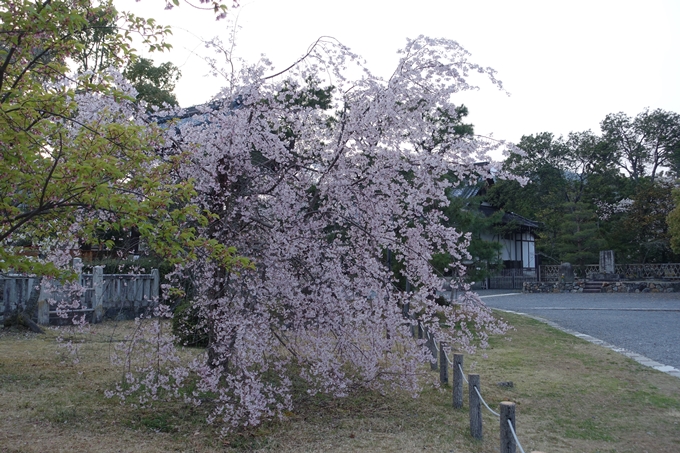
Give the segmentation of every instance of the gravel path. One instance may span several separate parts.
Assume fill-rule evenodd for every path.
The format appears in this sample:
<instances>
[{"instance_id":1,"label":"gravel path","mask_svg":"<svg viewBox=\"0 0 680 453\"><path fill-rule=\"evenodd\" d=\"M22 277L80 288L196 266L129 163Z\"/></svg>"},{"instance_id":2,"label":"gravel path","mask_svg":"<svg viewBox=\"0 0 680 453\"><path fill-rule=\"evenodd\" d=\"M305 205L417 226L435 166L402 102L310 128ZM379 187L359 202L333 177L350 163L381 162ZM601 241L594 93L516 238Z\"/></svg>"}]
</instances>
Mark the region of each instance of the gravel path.
<instances>
[{"instance_id":1,"label":"gravel path","mask_svg":"<svg viewBox=\"0 0 680 453\"><path fill-rule=\"evenodd\" d=\"M636 293L614 294L607 293L597 294L568 293L550 294L523 294L510 291L492 290L477 291L489 307L525 313L552 321L561 327L589 335L617 347L631 351L680 370L680 293Z\"/></svg>"}]
</instances>

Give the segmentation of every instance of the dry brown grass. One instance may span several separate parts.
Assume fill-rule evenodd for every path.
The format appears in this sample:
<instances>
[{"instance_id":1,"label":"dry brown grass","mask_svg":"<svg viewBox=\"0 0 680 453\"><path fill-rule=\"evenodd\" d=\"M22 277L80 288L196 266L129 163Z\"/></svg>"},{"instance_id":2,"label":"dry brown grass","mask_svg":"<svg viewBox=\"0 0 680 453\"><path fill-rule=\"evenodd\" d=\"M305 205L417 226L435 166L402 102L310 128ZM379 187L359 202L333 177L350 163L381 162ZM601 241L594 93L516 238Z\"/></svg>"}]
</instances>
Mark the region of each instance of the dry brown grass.
<instances>
[{"instance_id":1,"label":"dry brown grass","mask_svg":"<svg viewBox=\"0 0 680 453\"><path fill-rule=\"evenodd\" d=\"M304 400L284 419L220 439L215 428L205 425L202 409L178 403L164 403L153 410L131 409L103 396L103 391L113 386L121 371L109 364L110 337L121 338L122 330L132 328L129 323L97 325L95 333L87 334L78 365L73 365L66 353L55 345L56 332L40 335L0 329L0 452L158 452L175 451L196 452L231 451L319 452L498 452L498 420L488 413L484 417L485 440L477 442L468 436L467 410L452 410L450 388L426 390L418 400L402 394L383 396L369 392L359 392L346 399L317 398ZM493 338L488 360L466 356L466 373L472 369L481 375L483 396L494 407L503 399L517 402L518 433L525 451L566 452L680 452L680 380L641 366L611 351L582 341L527 318L504 315L516 327L511 340ZM498 381L514 381L513 389L495 386Z\"/></svg>"}]
</instances>

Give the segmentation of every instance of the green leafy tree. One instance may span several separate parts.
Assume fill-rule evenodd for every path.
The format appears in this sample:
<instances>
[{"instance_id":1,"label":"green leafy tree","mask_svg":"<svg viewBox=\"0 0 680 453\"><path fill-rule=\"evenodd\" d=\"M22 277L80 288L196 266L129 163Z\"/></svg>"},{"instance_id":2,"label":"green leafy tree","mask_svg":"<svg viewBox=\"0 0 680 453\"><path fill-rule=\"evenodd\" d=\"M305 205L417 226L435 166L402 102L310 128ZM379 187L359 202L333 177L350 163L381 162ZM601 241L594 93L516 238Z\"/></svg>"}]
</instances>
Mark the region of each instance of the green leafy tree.
<instances>
[{"instance_id":1,"label":"green leafy tree","mask_svg":"<svg viewBox=\"0 0 680 453\"><path fill-rule=\"evenodd\" d=\"M497 242L490 240L498 232L501 227L503 212L499 211L488 215L480 208L484 199L483 195L468 198L456 196L456 191L454 190L449 194L450 204L444 211L447 218L446 226L451 226L461 231L469 233L470 242L467 250L471 259L466 261L467 267L467 277L469 281L478 282L486 278L496 269L503 265L498 256L502 246ZM453 261L449 255L434 255L433 264L443 276L447 274L447 267Z\"/></svg>"},{"instance_id":2,"label":"green leafy tree","mask_svg":"<svg viewBox=\"0 0 680 453\"><path fill-rule=\"evenodd\" d=\"M108 68L125 69L123 73L126 78L133 86L137 92L136 99L145 101L149 106L161 108L165 105L176 106L178 103L173 92L175 85L181 74L178 68L169 61L156 66L151 59L140 57L132 53L123 44L121 32L119 13L111 1L106 1L96 9L92 9L86 13L85 18L88 24L73 34L79 44L70 58L76 63L79 72L83 73L88 72L94 74ZM154 20L150 20L149 24L154 24Z\"/></svg>"},{"instance_id":3,"label":"green leafy tree","mask_svg":"<svg viewBox=\"0 0 680 453\"><path fill-rule=\"evenodd\" d=\"M74 37L79 43L70 57L76 64L79 72L85 72L90 71L94 73L109 67L118 67L130 56L125 47L121 48L121 44L118 26L117 27L118 12L111 1L104 1L98 7L85 12L84 17L87 24L74 30Z\"/></svg>"},{"instance_id":4,"label":"green leafy tree","mask_svg":"<svg viewBox=\"0 0 680 453\"><path fill-rule=\"evenodd\" d=\"M616 163L632 180L636 184L647 176L653 183L663 169L670 167L677 177L680 164L680 115L659 109L651 111L647 109L633 118L622 112L608 115L601 123L601 128L605 139L614 147L616 154Z\"/></svg>"},{"instance_id":5,"label":"green leafy tree","mask_svg":"<svg viewBox=\"0 0 680 453\"><path fill-rule=\"evenodd\" d=\"M506 170L529 179L525 187L514 181L501 181L489 190L488 199L491 204L541 222L544 228L537 245L539 253L557 262L564 261L579 263L597 259L579 248L587 236L591 247L604 246L595 216L597 203L616 201L625 182L611 163L615 153L609 143L590 131L571 133L565 138L557 138L549 132L522 137L518 146L524 153L512 153L504 165ZM571 246L578 247L570 251ZM596 241L592 234L598 236Z\"/></svg>"},{"instance_id":6,"label":"green leafy tree","mask_svg":"<svg viewBox=\"0 0 680 453\"><path fill-rule=\"evenodd\" d=\"M676 188L672 190L672 199L674 206L667 216L668 231L670 238L670 245L674 253L680 254L680 189Z\"/></svg>"},{"instance_id":7,"label":"green leafy tree","mask_svg":"<svg viewBox=\"0 0 680 453\"><path fill-rule=\"evenodd\" d=\"M145 101L150 106L161 108L167 105L175 107L178 103L176 97L173 93L175 85L181 74L179 70L174 64L167 62L155 66L152 60L145 58L137 58L127 67L123 74L131 83L137 92L137 99Z\"/></svg>"},{"instance_id":8,"label":"green leafy tree","mask_svg":"<svg viewBox=\"0 0 680 453\"><path fill-rule=\"evenodd\" d=\"M87 44L82 37L94 36L101 18L111 19L110 4L97 5L87 0L53 0L43 1L21 0L0 5L0 242L0 272L15 271L62 276L59 266L70 258L70 249L96 238L100 230L123 233L135 227L154 250L175 260L190 256L193 248L205 244L205 240L199 240L192 226L208 223L208 217L187 202L194 192L190 181L180 181L174 177L183 159L181 153L169 159L159 159L155 151L163 143L161 130L136 119L139 115L125 81L112 73L91 71L82 76L71 72L71 62L91 57L82 53ZM123 33L106 33L106 53L126 59L134 59L127 39L133 32L143 36L151 51L166 48L161 38L168 31L151 20L145 20L129 14L118 14L118 19L124 22ZM23 256L20 244L40 245L42 258ZM212 250L227 262L233 257L233 250L215 243Z\"/></svg>"},{"instance_id":9,"label":"green leafy tree","mask_svg":"<svg viewBox=\"0 0 680 453\"><path fill-rule=\"evenodd\" d=\"M675 206L672 195L673 183L667 180L658 179L653 183L648 180L639 185L638 189L632 198L632 204L625 214L619 221L620 234L626 239L628 250L627 259L638 263L655 262L677 262L678 257L672 251L671 232L667 221Z\"/></svg>"},{"instance_id":10,"label":"green leafy tree","mask_svg":"<svg viewBox=\"0 0 680 453\"><path fill-rule=\"evenodd\" d=\"M561 215L563 220L558 234L554 239L554 246L562 260L580 266L597 262L599 258L599 251L605 247L606 243L599 233L598 226L598 220L593 209L583 202L567 202L560 207Z\"/></svg>"}]
</instances>

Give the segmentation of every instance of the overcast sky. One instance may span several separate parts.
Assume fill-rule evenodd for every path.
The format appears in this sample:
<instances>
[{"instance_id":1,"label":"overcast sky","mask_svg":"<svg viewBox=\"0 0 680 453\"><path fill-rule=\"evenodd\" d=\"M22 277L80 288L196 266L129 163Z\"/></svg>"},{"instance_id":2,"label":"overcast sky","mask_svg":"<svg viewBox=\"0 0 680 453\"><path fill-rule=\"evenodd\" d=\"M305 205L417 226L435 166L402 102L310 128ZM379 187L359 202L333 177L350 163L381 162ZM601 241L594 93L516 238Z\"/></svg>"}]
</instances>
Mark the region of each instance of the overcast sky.
<instances>
[{"instance_id":1,"label":"overcast sky","mask_svg":"<svg viewBox=\"0 0 680 453\"><path fill-rule=\"evenodd\" d=\"M647 107L680 112L680 0L615 1L603 0L536 0L412 0L242 0L240 8L230 9L230 16L238 19L237 55L253 63L264 53L280 70L293 62L320 36L332 36L366 59L367 65L374 74L388 78L399 61L395 51L404 46L407 37L423 35L454 39L471 53L471 61L495 68L510 96L483 82L480 91L467 94L459 100L471 110L469 117L477 133L516 142L524 135L548 131L557 135L590 129L599 133L599 123L607 114L622 111L633 116ZM216 21L210 12L194 10L186 4L166 12L158 0L143 0L140 4L129 0L115 0L118 7L174 27L173 52L153 57L159 62L170 60L180 67L183 77L176 89L181 106L188 106L206 102L224 85L222 80L207 76L208 70L201 57L211 55L201 42L219 34L226 37L228 21Z\"/></svg>"}]
</instances>

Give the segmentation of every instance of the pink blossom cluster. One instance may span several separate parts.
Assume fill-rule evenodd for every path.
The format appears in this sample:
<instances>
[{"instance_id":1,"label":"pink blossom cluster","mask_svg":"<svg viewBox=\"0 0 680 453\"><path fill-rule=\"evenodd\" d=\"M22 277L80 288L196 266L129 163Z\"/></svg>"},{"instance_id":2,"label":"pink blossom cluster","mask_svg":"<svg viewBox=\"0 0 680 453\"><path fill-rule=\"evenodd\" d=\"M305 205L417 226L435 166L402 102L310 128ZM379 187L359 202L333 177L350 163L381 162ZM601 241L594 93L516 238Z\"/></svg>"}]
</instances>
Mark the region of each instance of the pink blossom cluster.
<instances>
[{"instance_id":1,"label":"pink blossom cluster","mask_svg":"<svg viewBox=\"0 0 680 453\"><path fill-rule=\"evenodd\" d=\"M634 200L627 198L614 203L596 202L598 218L604 221L608 220L611 216L617 213L624 213L629 211L632 207L634 203Z\"/></svg>"}]
</instances>

